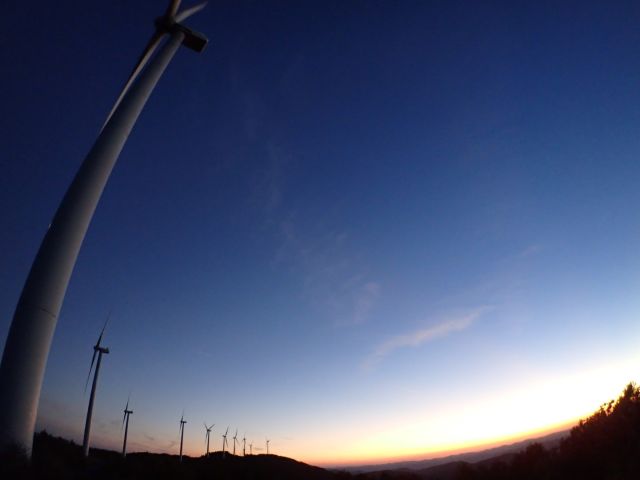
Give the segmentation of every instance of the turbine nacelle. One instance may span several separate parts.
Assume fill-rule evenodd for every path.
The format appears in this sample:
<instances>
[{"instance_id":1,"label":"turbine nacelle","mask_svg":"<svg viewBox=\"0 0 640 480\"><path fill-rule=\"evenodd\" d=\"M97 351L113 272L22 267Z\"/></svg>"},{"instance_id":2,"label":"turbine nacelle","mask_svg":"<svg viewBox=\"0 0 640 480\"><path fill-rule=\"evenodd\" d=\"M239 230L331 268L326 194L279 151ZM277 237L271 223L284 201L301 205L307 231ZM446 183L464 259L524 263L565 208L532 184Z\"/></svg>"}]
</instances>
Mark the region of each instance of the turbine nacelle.
<instances>
[{"instance_id":1,"label":"turbine nacelle","mask_svg":"<svg viewBox=\"0 0 640 480\"><path fill-rule=\"evenodd\" d=\"M208 42L208 40L202 33L195 31L184 25L176 22L170 23L172 21L160 16L155 22L156 30L171 34L177 31L184 33L184 39L182 43L184 46L198 53L202 52L205 48Z\"/></svg>"},{"instance_id":2,"label":"turbine nacelle","mask_svg":"<svg viewBox=\"0 0 640 480\"><path fill-rule=\"evenodd\" d=\"M181 22L206 7L207 1L177 13L180 4L180 0L171 0L167 9L163 15L155 20L155 31L151 37L136 65L130 75L106 120L103 128L107 125L113 114L134 82L149 60L165 34L183 33L182 45L197 52L202 52L207 44L208 40L203 34L196 32L185 26Z\"/></svg>"}]
</instances>

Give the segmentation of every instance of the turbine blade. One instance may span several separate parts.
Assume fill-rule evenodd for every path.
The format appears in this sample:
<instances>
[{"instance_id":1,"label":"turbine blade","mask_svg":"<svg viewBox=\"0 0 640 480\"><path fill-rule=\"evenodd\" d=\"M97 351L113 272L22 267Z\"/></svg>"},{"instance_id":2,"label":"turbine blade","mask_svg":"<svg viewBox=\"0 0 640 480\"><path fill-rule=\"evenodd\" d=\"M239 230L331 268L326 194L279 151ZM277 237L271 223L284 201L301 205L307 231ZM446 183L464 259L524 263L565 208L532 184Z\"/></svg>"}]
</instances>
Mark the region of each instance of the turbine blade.
<instances>
[{"instance_id":1,"label":"turbine blade","mask_svg":"<svg viewBox=\"0 0 640 480\"><path fill-rule=\"evenodd\" d=\"M180 5L180 0L170 0L170 3L165 13L165 16L170 17L174 17Z\"/></svg>"},{"instance_id":2,"label":"turbine blade","mask_svg":"<svg viewBox=\"0 0 640 480\"><path fill-rule=\"evenodd\" d=\"M186 19L203 9L207 5L207 1L199 4L192 7L186 9L174 16L176 22L181 22Z\"/></svg>"},{"instance_id":3,"label":"turbine blade","mask_svg":"<svg viewBox=\"0 0 640 480\"><path fill-rule=\"evenodd\" d=\"M97 351L94 347L94 350L91 363L90 368L85 385L84 391L86 394L86 391L91 374L93 368L97 353Z\"/></svg>"},{"instance_id":4,"label":"turbine blade","mask_svg":"<svg viewBox=\"0 0 640 480\"><path fill-rule=\"evenodd\" d=\"M100 346L102 338L111 315L112 310L110 310L108 314L100 334L97 341L96 346Z\"/></svg>"},{"instance_id":5,"label":"turbine blade","mask_svg":"<svg viewBox=\"0 0 640 480\"><path fill-rule=\"evenodd\" d=\"M146 64L158 45L163 35L161 31L156 30L147 44L143 52L127 80L119 96L104 123L102 128L103 130L120 104L122 100L139 74Z\"/></svg>"}]
</instances>

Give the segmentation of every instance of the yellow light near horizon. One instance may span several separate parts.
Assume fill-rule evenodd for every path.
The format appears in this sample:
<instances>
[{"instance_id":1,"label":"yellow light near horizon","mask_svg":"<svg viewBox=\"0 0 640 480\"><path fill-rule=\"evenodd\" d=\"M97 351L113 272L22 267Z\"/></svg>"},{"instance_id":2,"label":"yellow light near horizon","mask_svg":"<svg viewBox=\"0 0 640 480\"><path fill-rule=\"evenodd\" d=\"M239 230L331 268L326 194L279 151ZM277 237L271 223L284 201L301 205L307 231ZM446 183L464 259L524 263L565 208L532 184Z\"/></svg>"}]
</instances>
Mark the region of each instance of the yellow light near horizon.
<instances>
[{"instance_id":1,"label":"yellow light near horizon","mask_svg":"<svg viewBox=\"0 0 640 480\"><path fill-rule=\"evenodd\" d=\"M496 393L468 404L462 398L436 414L426 414L422 412L407 412L405 419L397 428L380 431L357 438L357 434L351 436L351 441L335 451L325 451L322 458L306 457L311 461L326 465L343 465L425 458L493 446L560 429L590 415L603 403L618 396L626 384L635 377L640 361L638 357L626 361L593 368L587 371L528 380L511 389Z\"/></svg>"}]
</instances>

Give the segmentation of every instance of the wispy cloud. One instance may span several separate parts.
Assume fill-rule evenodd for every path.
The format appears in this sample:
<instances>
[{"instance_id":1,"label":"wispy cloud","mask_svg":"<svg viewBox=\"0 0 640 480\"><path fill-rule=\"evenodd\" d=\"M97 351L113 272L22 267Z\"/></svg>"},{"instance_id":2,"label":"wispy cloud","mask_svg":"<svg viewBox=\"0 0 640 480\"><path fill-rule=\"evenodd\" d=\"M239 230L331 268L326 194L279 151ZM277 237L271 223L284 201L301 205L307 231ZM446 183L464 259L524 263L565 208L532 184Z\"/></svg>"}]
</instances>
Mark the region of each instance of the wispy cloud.
<instances>
[{"instance_id":1,"label":"wispy cloud","mask_svg":"<svg viewBox=\"0 0 640 480\"><path fill-rule=\"evenodd\" d=\"M177 441L171 441L169 442L168 442L166 447L165 448L166 451L171 451L175 448L178 443Z\"/></svg>"},{"instance_id":2,"label":"wispy cloud","mask_svg":"<svg viewBox=\"0 0 640 480\"><path fill-rule=\"evenodd\" d=\"M542 251L542 246L538 244L531 244L526 247L519 252L516 256L516 258L525 258L537 255L539 253Z\"/></svg>"},{"instance_id":3,"label":"wispy cloud","mask_svg":"<svg viewBox=\"0 0 640 480\"><path fill-rule=\"evenodd\" d=\"M352 320L352 323L359 324L366 321L380 294L381 287L379 283L370 281L358 287L354 293L354 297L353 302L354 308Z\"/></svg>"},{"instance_id":4,"label":"wispy cloud","mask_svg":"<svg viewBox=\"0 0 640 480\"><path fill-rule=\"evenodd\" d=\"M364 369L370 369L374 367L387 356L399 349L411 347L415 348L435 340L466 329L472 325L489 307L481 307L463 315L448 319L439 323L409 333L397 335L388 339L376 347L372 353L364 360L363 365Z\"/></svg>"},{"instance_id":5,"label":"wispy cloud","mask_svg":"<svg viewBox=\"0 0 640 480\"><path fill-rule=\"evenodd\" d=\"M267 127L262 133L263 164L253 175L253 192L250 202L263 214L266 229L270 229L280 243L274 257L274 266L290 268L301 280L303 294L314 307L321 307L336 325L353 325L365 323L374 309L382 290L381 283L367 274L367 267L361 257L360 250L353 247L353 241L347 231L340 225L335 225L329 213L318 215L313 206L309 207L315 212L310 214L306 204L299 202L293 204L288 196L288 189L296 185L295 176L297 157L287 145L276 140ZM249 95L246 107L247 117L253 118L259 101ZM247 127L248 136L254 135L255 125Z\"/></svg>"},{"instance_id":6,"label":"wispy cloud","mask_svg":"<svg viewBox=\"0 0 640 480\"><path fill-rule=\"evenodd\" d=\"M314 228L312 233L303 234L299 230L298 224L291 218L281 223L282 245L276 257L276 262L291 265L293 270L302 276L304 294L314 305L323 309L330 313L336 325L354 325L366 323L381 294L382 286L367 274L360 258L349 254L349 236L345 231L327 229L320 224Z\"/></svg>"}]
</instances>

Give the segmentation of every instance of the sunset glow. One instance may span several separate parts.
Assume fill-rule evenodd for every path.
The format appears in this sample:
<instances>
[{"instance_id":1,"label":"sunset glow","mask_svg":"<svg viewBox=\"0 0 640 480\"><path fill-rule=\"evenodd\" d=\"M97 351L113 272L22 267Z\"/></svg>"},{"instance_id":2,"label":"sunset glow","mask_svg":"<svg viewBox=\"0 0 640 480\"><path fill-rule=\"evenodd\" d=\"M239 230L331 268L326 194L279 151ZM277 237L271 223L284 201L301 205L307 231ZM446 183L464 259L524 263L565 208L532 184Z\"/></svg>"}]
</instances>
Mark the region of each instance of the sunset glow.
<instances>
[{"instance_id":1,"label":"sunset glow","mask_svg":"<svg viewBox=\"0 0 640 480\"><path fill-rule=\"evenodd\" d=\"M89 399L84 391L95 342L110 312L92 422L92 446L120 450L123 440L123 409L129 400L128 450L179 454L179 421L184 414L184 450L191 457L204 454L205 424L212 425L211 450L220 451L225 428L247 438L255 454L272 453L317 465L338 466L415 460L480 449L567 429L619 394L628 382L640 380L640 31L638 2L494 2L215 0L186 23L211 39L201 55L180 46L141 114L103 192L73 270L47 362L36 427L81 443ZM134 2L11 2L2 49L0 157L0 343L4 344L23 285L53 215L155 27L153 21L166 1L142 0Z\"/></svg>"}]
</instances>

